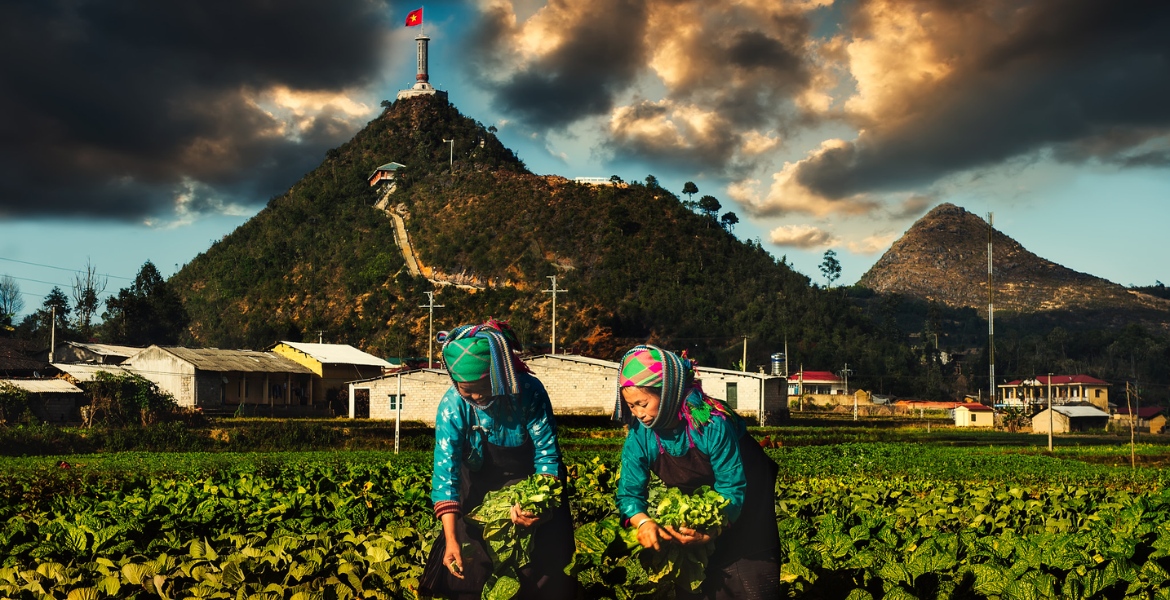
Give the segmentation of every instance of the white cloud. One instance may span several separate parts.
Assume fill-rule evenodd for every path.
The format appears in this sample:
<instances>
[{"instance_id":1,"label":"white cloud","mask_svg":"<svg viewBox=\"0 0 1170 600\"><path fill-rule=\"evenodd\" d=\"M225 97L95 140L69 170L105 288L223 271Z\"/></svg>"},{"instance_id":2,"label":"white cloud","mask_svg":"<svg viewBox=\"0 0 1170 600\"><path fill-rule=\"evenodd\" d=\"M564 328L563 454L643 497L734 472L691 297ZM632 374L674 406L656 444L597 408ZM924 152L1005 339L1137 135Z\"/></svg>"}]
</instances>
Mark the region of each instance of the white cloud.
<instances>
[{"instance_id":1,"label":"white cloud","mask_svg":"<svg viewBox=\"0 0 1170 600\"><path fill-rule=\"evenodd\" d=\"M787 246L806 249L836 245L837 241L829 232L808 224L804 225L786 225L775 228L770 233L770 241L774 244L780 246Z\"/></svg>"}]
</instances>

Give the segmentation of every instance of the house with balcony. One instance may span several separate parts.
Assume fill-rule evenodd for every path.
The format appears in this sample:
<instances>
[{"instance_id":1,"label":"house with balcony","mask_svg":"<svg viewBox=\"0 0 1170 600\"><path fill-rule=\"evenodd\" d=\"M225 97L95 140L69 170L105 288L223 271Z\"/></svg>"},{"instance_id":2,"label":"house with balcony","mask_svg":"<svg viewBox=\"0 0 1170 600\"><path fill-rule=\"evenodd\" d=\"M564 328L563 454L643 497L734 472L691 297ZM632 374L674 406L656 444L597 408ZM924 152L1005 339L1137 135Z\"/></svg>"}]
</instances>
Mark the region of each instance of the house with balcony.
<instances>
[{"instance_id":1,"label":"house with balcony","mask_svg":"<svg viewBox=\"0 0 1170 600\"><path fill-rule=\"evenodd\" d=\"M1015 380L998 386L1002 405L1023 408L1032 413L1047 408L1049 390L1051 390L1053 405L1079 404L1086 403L1096 407L1102 411L1109 413L1108 383L1087 375L1044 375L1026 379Z\"/></svg>"}]
</instances>

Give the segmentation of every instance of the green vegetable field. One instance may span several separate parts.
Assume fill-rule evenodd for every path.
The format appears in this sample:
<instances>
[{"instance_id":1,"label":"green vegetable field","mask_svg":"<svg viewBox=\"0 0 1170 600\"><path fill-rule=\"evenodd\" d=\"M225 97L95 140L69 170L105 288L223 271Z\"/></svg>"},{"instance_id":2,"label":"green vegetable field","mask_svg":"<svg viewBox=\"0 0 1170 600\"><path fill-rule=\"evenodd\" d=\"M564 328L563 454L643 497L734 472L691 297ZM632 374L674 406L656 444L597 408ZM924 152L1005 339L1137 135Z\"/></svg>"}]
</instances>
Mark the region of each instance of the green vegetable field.
<instances>
[{"instance_id":1,"label":"green vegetable field","mask_svg":"<svg viewBox=\"0 0 1170 600\"><path fill-rule=\"evenodd\" d=\"M437 533L429 499L431 453L429 452L122 453L0 459L0 598L412 598L427 550ZM1170 478L1161 467L1129 467L1129 446L1061 447L1052 455L1032 447L950 445L897 442L868 442L769 448L782 469L775 499L782 542L783 589L790 598L993 598L1170 598ZM640 580L615 518L613 494L619 461L614 444L569 451L570 489L581 565L576 573L589 598L663 597L663 591ZM1140 445L1136 454L1158 465L1170 452L1166 446Z\"/></svg>"}]
</instances>

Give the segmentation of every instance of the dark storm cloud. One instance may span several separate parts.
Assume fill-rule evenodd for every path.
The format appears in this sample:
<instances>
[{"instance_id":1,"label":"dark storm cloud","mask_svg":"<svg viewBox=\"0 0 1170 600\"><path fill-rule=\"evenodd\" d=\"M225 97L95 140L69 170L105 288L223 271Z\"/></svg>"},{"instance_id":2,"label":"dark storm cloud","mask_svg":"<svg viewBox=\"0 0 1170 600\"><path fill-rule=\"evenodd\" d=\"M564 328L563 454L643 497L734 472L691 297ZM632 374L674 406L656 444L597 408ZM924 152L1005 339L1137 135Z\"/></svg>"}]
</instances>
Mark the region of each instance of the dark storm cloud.
<instances>
[{"instance_id":1,"label":"dark storm cloud","mask_svg":"<svg viewBox=\"0 0 1170 600\"><path fill-rule=\"evenodd\" d=\"M863 192L905 189L929 183L954 172L999 164L1007 159L1047 150L1059 160L1082 161L1093 159L1120 165L1156 164L1166 153L1157 149L1132 154L1143 142L1167 134L1170 120L1170 3L1162 1L1122 2L1079 0L1043 0L1002 13L1010 16L1001 24L1006 33L973 27L963 33L971 39L1002 40L986 44L970 56L955 56L954 70L936 85L908 89L903 102L912 109L889 125L879 113L858 124L867 131L853 143L821 152L801 164L796 179L815 193L828 198L841 198ZM1011 8L1016 5L920 3L920 10L931 4L932 18L962 20L961 11Z\"/></svg>"},{"instance_id":2,"label":"dark storm cloud","mask_svg":"<svg viewBox=\"0 0 1170 600\"><path fill-rule=\"evenodd\" d=\"M646 4L638 0L601 0L576 7L580 12L567 11L557 15L557 34L564 40L555 50L500 80L491 77L516 50L509 45L514 32L506 15L498 8L487 12L477 31L469 39L470 75L492 91L496 108L521 120L524 124L534 128L560 128L586 117L607 113L614 106L614 97L630 84L644 64L645 56L643 37L646 20Z\"/></svg>"},{"instance_id":3,"label":"dark storm cloud","mask_svg":"<svg viewBox=\"0 0 1170 600\"><path fill-rule=\"evenodd\" d=\"M169 211L176 191L192 180L206 185L203 197L223 197L238 203L261 203L320 161L325 149L347 138L353 128L330 114L321 115L294 140L281 132L281 124L250 101L248 95L280 85L298 91L331 92L366 84L376 74L390 11L381 3L355 0L324 3L312 1L216 0L194 2L30 0L0 4L0 212L5 215L93 216L132 220ZM192 206L210 206L197 200Z\"/></svg>"}]
</instances>

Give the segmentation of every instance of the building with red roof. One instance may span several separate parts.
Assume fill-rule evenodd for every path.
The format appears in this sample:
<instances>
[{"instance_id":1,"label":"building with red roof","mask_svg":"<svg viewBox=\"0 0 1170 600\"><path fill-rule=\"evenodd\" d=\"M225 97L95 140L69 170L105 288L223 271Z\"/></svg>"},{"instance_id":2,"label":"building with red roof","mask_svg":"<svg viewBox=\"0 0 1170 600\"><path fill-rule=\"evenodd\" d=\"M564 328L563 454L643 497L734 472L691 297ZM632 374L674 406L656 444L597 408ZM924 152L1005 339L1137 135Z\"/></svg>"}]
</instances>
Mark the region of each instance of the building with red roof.
<instances>
[{"instance_id":1,"label":"building with red roof","mask_svg":"<svg viewBox=\"0 0 1170 600\"><path fill-rule=\"evenodd\" d=\"M1048 390L1052 389L1052 405L1060 405L1078 403L1089 403L1106 412L1109 412L1108 382L1086 375L1041 375L1030 379L1016 380L998 386L1003 405L1024 407L1041 406L1047 407L1048 402Z\"/></svg>"},{"instance_id":2,"label":"building with red roof","mask_svg":"<svg viewBox=\"0 0 1170 600\"><path fill-rule=\"evenodd\" d=\"M995 414L992 408L982 404L976 403L962 403L954 408L954 419L956 427L969 427L990 428L994 427L994 418Z\"/></svg>"}]
</instances>

